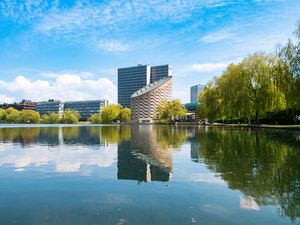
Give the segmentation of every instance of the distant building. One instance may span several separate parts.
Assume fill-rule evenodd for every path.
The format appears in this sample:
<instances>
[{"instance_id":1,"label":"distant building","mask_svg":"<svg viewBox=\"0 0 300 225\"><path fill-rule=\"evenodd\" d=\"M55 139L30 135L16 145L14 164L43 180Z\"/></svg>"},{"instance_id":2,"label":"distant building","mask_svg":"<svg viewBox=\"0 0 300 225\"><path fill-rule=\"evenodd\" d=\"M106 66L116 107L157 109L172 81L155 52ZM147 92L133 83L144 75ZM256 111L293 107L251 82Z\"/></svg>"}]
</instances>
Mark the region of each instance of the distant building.
<instances>
[{"instance_id":1,"label":"distant building","mask_svg":"<svg viewBox=\"0 0 300 225\"><path fill-rule=\"evenodd\" d=\"M74 110L79 112L80 116L80 120L88 120L89 117L93 114L99 113L104 107L108 105L108 101L106 100L87 100L83 101L69 101L64 103L64 110Z\"/></svg>"},{"instance_id":2,"label":"distant building","mask_svg":"<svg viewBox=\"0 0 300 225\"><path fill-rule=\"evenodd\" d=\"M75 101L71 101L63 102L59 100L50 99L50 100L43 102L39 102L36 107L36 111L37 111L42 115L53 113L58 113L61 118L62 116L64 111L67 110L74 110L79 112L80 116L79 120L86 120L93 114L99 113L104 107L108 105L108 101L106 100L91 100Z\"/></svg>"},{"instance_id":3,"label":"distant building","mask_svg":"<svg viewBox=\"0 0 300 225\"><path fill-rule=\"evenodd\" d=\"M147 85L155 81L160 79L171 75L171 69L170 65L166 65L156 66L151 67L150 65L140 65L131 67L123 68L118 68L118 103L125 107L130 107L130 98L133 93Z\"/></svg>"},{"instance_id":4,"label":"distant building","mask_svg":"<svg viewBox=\"0 0 300 225\"><path fill-rule=\"evenodd\" d=\"M0 104L0 108L7 109L11 107L18 110L22 111L23 110L35 110L37 103L38 102L33 102L29 100L22 100L21 102L17 103L5 103L1 105Z\"/></svg>"},{"instance_id":5,"label":"distant building","mask_svg":"<svg viewBox=\"0 0 300 225\"><path fill-rule=\"evenodd\" d=\"M50 99L47 101L37 103L36 110L41 116L44 115L52 113L58 113L59 116L62 117L64 109L64 104L63 102L59 100Z\"/></svg>"},{"instance_id":6,"label":"distant building","mask_svg":"<svg viewBox=\"0 0 300 225\"><path fill-rule=\"evenodd\" d=\"M169 77L165 77L150 84L136 91L131 97L132 120L136 122L152 122L152 120L156 118L156 108L164 98L169 101L172 99L172 78L170 75Z\"/></svg>"},{"instance_id":7,"label":"distant building","mask_svg":"<svg viewBox=\"0 0 300 225\"><path fill-rule=\"evenodd\" d=\"M205 87L205 85L197 84L199 85L192 86L190 89L190 102L193 103L198 103L199 101L199 95L203 90Z\"/></svg>"}]
</instances>

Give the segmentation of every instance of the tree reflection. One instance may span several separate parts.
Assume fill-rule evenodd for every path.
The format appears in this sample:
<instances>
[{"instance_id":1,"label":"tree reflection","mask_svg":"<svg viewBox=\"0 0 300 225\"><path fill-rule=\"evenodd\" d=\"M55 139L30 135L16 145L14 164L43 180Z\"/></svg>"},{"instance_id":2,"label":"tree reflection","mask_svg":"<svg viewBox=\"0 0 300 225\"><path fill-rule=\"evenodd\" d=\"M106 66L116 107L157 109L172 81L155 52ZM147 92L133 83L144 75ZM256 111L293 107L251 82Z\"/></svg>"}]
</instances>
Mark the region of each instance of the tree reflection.
<instances>
[{"instance_id":1,"label":"tree reflection","mask_svg":"<svg viewBox=\"0 0 300 225\"><path fill-rule=\"evenodd\" d=\"M191 129L185 126L176 126L178 127L172 126L156 126L155 129L157 140L157 142L163 146L164 148L171 147L177 149L175 148L180 148L180 147L186 140Z\"/></svg>"},{"instance_id":2,"label":"tree reflection","mask_svg":"<svg viewBox=\"0 0 300 225\"><path fill-rule=\"evenodd\" d=\"M289 133L285 132L255 131L247 130L243 131L235 129L222 129L199 133L195 138L200 142L199 155L204 161L208 168L216 173L220 173L222 178L226 181L231 189L239 189L244 195L253 197L259 205L272 205L278 204L280 207L280 214L289 217L295 222L297 217L300 217L300 161L299 142L295 141Z\"/></svg>"}]
</instances>

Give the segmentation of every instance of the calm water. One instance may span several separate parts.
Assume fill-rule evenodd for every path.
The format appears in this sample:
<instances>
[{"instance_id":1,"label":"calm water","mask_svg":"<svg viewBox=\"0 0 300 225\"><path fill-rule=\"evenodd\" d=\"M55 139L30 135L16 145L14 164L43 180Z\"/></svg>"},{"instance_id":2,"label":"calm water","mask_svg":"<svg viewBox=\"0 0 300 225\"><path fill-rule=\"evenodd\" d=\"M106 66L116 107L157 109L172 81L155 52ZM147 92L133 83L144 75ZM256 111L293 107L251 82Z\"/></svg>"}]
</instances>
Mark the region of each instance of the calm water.
<instances>
[{"instance_id":1,"label":"calm water","mask_svg":"<svg viewBox=\"0 0 300 225\"><path fill-rule=\"evenodd\" d=\"M201 224L205 225L278 224L300 224L300 133L284 131L236 129L158 126L145 125L143 126L93 126L59 127L0 128L0 225L7 225L78 225L112 224L121 225L132 224L136 225L157 224L168 225Z\"/></svg>"}]
</instances>

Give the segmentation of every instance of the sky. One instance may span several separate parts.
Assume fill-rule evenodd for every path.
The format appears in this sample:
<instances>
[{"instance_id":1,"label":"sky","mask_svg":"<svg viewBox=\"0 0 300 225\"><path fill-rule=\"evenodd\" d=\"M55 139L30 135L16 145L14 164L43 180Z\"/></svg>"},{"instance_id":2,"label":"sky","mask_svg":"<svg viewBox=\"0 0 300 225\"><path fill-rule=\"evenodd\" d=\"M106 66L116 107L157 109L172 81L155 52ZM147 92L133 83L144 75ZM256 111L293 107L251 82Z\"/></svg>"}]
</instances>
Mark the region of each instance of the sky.
<instances>
[{"instance_id":1,"label":"sky","mask_svg":"<svg viewBox=\"0 0 300 225\"><path fill-rule=\"evenodd\" d=\"M293 38L293 33L300 18L300 0L126 0L95 1L81 0L74 1L66 0L0 0L0 103L18 101L25 99L40 101L52 98L63 100L107 99L112 103L117 102L117 68L145 64L155 65L170 64L173 69L173 98L179 98L183 102L189 102L190 94L190 87L197 84L205 84L215 76L219 76L229 63L237 63L250 54L261 51L269 53L274 52L276 46L285 44L289 38Z\"/></svg>"}]
</instances>

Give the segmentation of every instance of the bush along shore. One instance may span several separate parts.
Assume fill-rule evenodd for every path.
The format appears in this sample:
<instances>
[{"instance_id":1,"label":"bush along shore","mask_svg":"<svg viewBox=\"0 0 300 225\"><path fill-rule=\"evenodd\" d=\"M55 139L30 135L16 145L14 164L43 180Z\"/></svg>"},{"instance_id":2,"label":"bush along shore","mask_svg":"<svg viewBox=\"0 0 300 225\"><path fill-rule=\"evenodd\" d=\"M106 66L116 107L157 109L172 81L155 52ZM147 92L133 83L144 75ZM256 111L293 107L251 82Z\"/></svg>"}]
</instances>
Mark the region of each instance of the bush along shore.
<instances>
[{"instance_id":1,"label":"bush along shore","mask_svg":"<svg viewBox=\"0 0 300 225\"><path fill-rule=\"evenodd\" d=\"M38 123L49 124L57 124L61 123L66 124L78 124L80 115L77 111L69 110L64 111L63 115L61 116L60 117L58 113L51 113L47 115L39 116L41 115L37 112L33 110L24 110L20 111L13 108L9 108L5 110L0 108L0 122L3 123L27 123L34 124Z\"/></svg>"}]
</instances>

